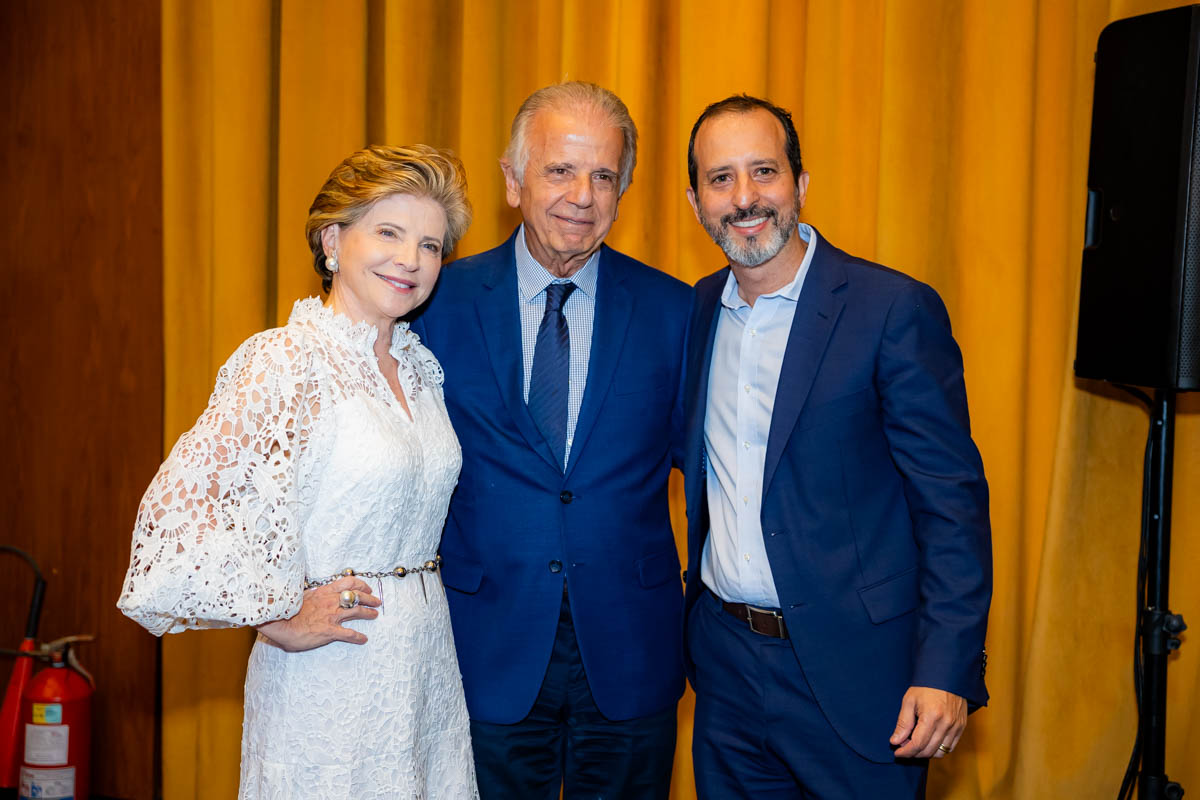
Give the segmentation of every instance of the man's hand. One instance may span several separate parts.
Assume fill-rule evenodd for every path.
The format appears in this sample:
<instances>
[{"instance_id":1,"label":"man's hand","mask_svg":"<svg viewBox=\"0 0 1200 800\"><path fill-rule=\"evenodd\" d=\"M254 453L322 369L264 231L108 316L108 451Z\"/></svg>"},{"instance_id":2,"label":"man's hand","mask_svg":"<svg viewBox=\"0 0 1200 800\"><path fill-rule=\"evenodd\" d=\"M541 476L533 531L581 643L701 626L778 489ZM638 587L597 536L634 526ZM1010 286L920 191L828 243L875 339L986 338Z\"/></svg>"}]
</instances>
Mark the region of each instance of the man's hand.
<instances>
[{"instance_id":1,"label":"man's hand","mask_svg":"<svg viewBox=\"0 0 1200 800\"><path fill-rule=\"evenodd\" d=\"M366 644L367 636L345 626L341 623L351 619L375 619L379 612L375 609L382 601L372 594L370 586L364 581L355 577L344 577L330 583L305 591L301 610L293 617L258 626L258 630L282 649L289 652L309 650L337 641L359 644ZM351 608L342 608L339 604L340 593L345 590L357 591L360 604Z\"/></svg>"},{"instance_id":2,"label":"man's hand","mask_svg":"<svg viewBox=\"0 0 1200 800\"><path fill-rule=\"evenodd\" d=\"M912 686L908 689L903 698L896 728L889 742L897 748L894 753L897 758L917 758L942 757L955 748L965 729L967 718L966 702L964 698L946 691L927 687Z\"/></svg>"}]
</instances>

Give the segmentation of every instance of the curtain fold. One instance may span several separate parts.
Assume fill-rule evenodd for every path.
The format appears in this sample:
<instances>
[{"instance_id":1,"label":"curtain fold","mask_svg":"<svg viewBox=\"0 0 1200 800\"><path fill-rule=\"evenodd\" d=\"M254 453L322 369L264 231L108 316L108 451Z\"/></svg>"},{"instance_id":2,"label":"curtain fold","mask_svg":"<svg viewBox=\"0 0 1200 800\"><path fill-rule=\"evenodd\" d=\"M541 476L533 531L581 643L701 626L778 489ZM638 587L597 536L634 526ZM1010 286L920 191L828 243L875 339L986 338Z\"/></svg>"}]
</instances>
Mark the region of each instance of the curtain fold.
<instances>
[{"instance_id":1,"label":"curtain fold","mask_svg":"<svg viewBox=\"0 0 1200 800\"><path fill-rule=\"evenodd\" d=\"M754 1L733 6L716 0L163 0L165 440L172 443L203 409L217 369L243 338L284 322L295 299L320 292L302 230L308 206L333 164L364 144L424 142L456 150L466 164L476 220L457 253L476 253L500 242L520 220L506 205L498 161L519 101L539 86L565 79L591 80L615 90L627 103L640 131L639 162L608 243L691 283L723 264L721 254L698 226L685 199L687 134L704 105L737 91L763 95L792 110L812 180L803 217L843 250L889 264L933 285L947 302L966 364L971 414L992 491L995 589L988 643L991 706L973 716L957 753L932 767L930 796L960 800L1115 795L1132 745L1137 720L1130 674L1145 412L1116 392L1072 378L1095 41L1110 20L1177 5L1163 0L1014 0L1003 5L980 0ZM231 630L167 637L163 647L163 779L166 800L231 797L236 793L243 675L251 634ZM1188 574L1200 551L1200 397L1181 398L1176 445L1172 608L1200 616L1200 589ZM1169 672L1168 772L1188 789L1200 783L1200 657L1186 636ZM681 703L674 797L691 797L691 694ZM673 483L673 518L683 553L682 493Z\"/></svg>"}]
</instances>

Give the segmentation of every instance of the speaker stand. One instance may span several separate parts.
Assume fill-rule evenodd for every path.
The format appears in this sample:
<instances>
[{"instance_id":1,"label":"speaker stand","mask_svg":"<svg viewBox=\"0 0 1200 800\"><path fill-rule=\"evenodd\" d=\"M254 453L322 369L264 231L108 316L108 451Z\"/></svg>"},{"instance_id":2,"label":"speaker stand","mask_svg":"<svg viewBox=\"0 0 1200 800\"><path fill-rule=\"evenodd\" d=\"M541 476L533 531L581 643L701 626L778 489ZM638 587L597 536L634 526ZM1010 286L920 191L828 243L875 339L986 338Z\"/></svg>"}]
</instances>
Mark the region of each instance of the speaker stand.
<instances>
[{"instance_id":1,"label":"speaker stand","mask_svg":"<svg viewBox=\"0 0 1200 800\"><path fill-rule=\"evenodd\" d=\"M1187 628L1182 616L1171 613L1168 607L1171 511L1176 394L1174 390L1157 389L1153 399L1144 478L1142 534L1146 561L1146 590L1139 622L1142 635L1143 680L1139 695L1139 746L1142 766L1139 784L1139 800L1177 800L1185 794L1180 784L1169 780L1165 772L1165 742L1167 699L1167 669L1169 653L1180 647L1179 633Z\"/></svg>"}]
</instances>

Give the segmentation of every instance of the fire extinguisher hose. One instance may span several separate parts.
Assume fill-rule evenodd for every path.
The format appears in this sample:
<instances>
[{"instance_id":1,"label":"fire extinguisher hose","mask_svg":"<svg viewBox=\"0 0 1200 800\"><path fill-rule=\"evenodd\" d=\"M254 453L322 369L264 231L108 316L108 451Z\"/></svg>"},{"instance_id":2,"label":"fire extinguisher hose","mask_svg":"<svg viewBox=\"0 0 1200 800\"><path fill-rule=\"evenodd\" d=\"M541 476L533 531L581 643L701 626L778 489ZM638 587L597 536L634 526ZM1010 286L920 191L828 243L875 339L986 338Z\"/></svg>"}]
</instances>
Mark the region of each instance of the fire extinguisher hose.
<instances>
[{"instance_id":1,"label":"fire extinguisher hose","mask_svg":"<svg viewBox=\"0 0 1200 800\"><path fill-rule=\"evenodd\" d=\"M29 553L19 548L9 545L0 545L0 552L7 552L18 556L27 562L34 574L35 581L26 624L25 639L36 639L38 630L46 586L44 578L38 565Z\"/></svg>"},{"instance_id":2,"label":"fire extinguisher hose","mask_svg":"<svg viewBox=\"0 0 1200 800\"><path fill-rule=\"evenodd\" d=\"M38 565L28 552L10 545L0 545L0 553L8 553L18 556L28 564L34 574L34 587L26 624L25 635L18 651L3 651L19 656L14 665L4 695L3 703L0 707L0 789L8 790L17 787L20 756L18 750L21 736L20 713L21 698L25 689L31 680L33 665L29 656L34 656L35 645L46 587L46 583Z\"/></svg>"}]
</instances>

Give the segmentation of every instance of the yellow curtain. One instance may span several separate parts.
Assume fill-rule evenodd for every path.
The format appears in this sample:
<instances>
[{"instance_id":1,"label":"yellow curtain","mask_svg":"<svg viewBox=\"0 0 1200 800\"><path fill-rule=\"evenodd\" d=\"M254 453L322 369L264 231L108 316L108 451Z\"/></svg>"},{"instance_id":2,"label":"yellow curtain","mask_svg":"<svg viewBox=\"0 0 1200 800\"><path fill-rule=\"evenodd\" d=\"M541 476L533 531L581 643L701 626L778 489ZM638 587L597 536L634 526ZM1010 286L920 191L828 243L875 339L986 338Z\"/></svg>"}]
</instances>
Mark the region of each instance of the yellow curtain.
<instances>
[{"instance_id":1,"label":"yellow curtain","mask_svg":"<svg viewBox=\"0 0 1200 800\"><path fill-rule=\"evenodd\" d=\"M965 357L972 415L992 490L996 590L989 633L991 707L973 716L958 752L932 765L930 797L962 799L1114 796L1132 744L1136 718L1130 671L1145 413L1128 400L1071 378L1096 37L1108 21L1177 5L1166 0L853 0L750 0L734 5L718 0L163 0L166 439L173 442L202 409L218 366L246 336L284 321L295 298L320 292L302 232L307 206L334 163L366 143L426 142L455 149L467 165L476 220L458 252L474 253L499 243L517 221L505 204L498 160L515 107L534 88L563 79L587 79L612 88L627 102L642 134L638 168L609 243L690 282L723 263L684 202L686 138L706 103L739 91L766 96L794 111L812 180L805 218L837 245L925 279L946 298ZM236 789L246 631L169 636L163 647L163 775L166 800L232 797ZM1186 569L1200 560L1200 448L1200 397L1182 400L1176 446L1173 607L1200 625L1200 590ZM1171 660L1167 768L1172 777L1200 791L1200 655L1194 642ZM692 797L690 695L681 705L674 798ZM682 501L675 485L675 522L682 536Z\"/></svg>"}]
</instances>

